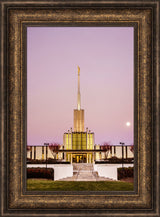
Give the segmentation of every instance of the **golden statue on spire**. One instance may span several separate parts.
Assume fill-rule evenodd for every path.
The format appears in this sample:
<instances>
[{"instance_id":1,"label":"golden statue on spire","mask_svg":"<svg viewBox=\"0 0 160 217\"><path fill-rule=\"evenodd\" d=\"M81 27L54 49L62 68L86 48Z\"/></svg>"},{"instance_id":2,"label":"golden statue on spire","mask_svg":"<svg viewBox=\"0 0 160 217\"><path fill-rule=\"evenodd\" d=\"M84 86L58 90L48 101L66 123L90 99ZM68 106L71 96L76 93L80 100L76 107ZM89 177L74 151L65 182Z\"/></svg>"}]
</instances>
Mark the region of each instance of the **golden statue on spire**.
<instances>
[{"instance_id":1,"label":"golden statue on spire","mask_svg":"<svg viewBox=\"0 0 160 217\"><path fill-rule=\"evenodd\" d=\"M78 65L78 76L80 73L80 67Z\"/></svg>"}]
</instances>

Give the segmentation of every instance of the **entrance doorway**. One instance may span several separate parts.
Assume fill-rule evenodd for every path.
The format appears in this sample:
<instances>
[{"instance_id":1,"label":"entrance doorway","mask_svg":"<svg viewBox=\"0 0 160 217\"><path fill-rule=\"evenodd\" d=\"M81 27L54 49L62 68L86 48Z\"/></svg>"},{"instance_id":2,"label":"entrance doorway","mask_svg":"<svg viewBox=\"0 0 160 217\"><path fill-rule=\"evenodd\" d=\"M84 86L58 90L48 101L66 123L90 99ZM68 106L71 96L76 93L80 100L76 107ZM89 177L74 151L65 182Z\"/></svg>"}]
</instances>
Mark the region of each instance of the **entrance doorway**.
<instances>
[{"instance_id":1,"label":"entrance doorway","mask_svg":"<svg viewBox=\"0 0 160 217\"><path fill-rule=\"evenodd\" d=\"M73 156L72 162L75 163L87 163L87 154L75 154L71 155Z\"/></svg>"}]
</instances>

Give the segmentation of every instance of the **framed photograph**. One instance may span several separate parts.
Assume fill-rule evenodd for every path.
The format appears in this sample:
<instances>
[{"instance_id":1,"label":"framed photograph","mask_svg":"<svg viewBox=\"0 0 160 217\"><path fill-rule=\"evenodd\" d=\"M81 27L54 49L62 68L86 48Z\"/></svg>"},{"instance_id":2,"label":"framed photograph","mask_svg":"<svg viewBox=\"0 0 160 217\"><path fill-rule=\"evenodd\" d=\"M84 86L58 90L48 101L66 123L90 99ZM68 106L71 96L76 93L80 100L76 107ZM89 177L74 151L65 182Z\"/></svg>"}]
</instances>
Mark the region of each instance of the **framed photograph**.
<instances>
[{"instance_id":1,"label":"framed photograph","mask_svg":"<svg viewBox=\"0 0 160 217\"><path fill-rule=\"evenodd\" d=\"M110 181L119 179L125 181L124 186L121 190L133 190L133 171L134 159L133 130L134 94L133 88L134 84L134 46L134 26L120 26L116 26L67 27L50 27L52 26L37 27L33 26L27 27L27 151L27 168L32 173L32 167L43 167L46 172L46 167L54 169L54 180L65 181L84 181L84 190L81 183L77 182L77 189L90 191L103 190L90 181L106 181L102 186L106 185L106 190L117 190L113 187L109 188ZM30 183L37 182L31 179L27 181L27 189L39 190L39 180L35 187ZM128 173L129 177L123 177L117 174L117 168L120 174L121 167ZM62 183L55 182L55 190L62 189ZM70 182L64 182L63 186L67 185L66 191ZM74 191L73 185L71 190ZM79 62L79 65L74 64Z\"/></svg>"},{"instance_id":2,"label":"framed photograph","mask_svg":"<svg viewBox=\"0 0 160 217\"><path fill-rule=\"evenodd\" d=\"M159 216L159 93L159 0L155 1L137 1L133 2L115 1L72 2L54 1L39 2L25 1L1 2L2 21L1 48L2 52L1 65L1 118L1 136L2 140L1 153L1 190L1 216L8 216L13 215L22 216L26 215L33 216L125 216L129 215L138 216ZM124 182L118 181L120 174L132 174L131 181ZM48 177L55 180L42 180ZM123 171L119 171L118 167L122 167Z\"/></svg>"}]
</instances>

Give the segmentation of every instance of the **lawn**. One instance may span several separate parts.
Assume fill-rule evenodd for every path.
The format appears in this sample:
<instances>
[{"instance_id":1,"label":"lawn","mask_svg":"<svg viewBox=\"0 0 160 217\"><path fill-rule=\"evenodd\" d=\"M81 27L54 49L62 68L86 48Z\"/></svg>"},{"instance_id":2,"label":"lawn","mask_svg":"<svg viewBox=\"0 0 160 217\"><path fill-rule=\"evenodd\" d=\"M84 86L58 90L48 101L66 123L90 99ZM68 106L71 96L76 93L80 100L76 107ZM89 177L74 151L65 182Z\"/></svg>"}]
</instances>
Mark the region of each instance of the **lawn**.
<instances>
[{"instance_id":1,"label":"lawn","mask_svg":"<svg viewBox=\"0 0 160 217\"><path fill-rule=\"evenodd\" d=\"M89 182L83 181L85 182L79 181L55 181L43 179L28 179L27 182L27 190L30 191L133 191L133 183L130 183L118 181L97 181L99 182L93 181L87 181Z\"/></svg>"}]
</instances>

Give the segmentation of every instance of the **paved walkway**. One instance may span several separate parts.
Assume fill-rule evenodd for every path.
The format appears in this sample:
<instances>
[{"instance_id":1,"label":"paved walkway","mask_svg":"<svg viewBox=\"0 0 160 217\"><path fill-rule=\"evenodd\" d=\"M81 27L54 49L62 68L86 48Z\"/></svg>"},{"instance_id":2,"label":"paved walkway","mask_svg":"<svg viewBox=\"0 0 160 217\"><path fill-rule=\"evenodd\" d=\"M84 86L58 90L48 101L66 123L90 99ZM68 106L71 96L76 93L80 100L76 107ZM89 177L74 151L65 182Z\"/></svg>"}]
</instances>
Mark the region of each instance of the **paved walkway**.
<instances>
[{"instance_id":1,"label":"paved walkway","mask_svg":"<svg viewBox=\"0 0 160 217\"><path fill-rule=\"evenodd\" d=\"M93 164L81 163L77 164L79 163L73 163L73 176L71 177L66 178L58 180L59 181L114 181L111 179L103 177L99 177L97 171L96 173L93 169Z\"/></svg>"}]
</instances>

